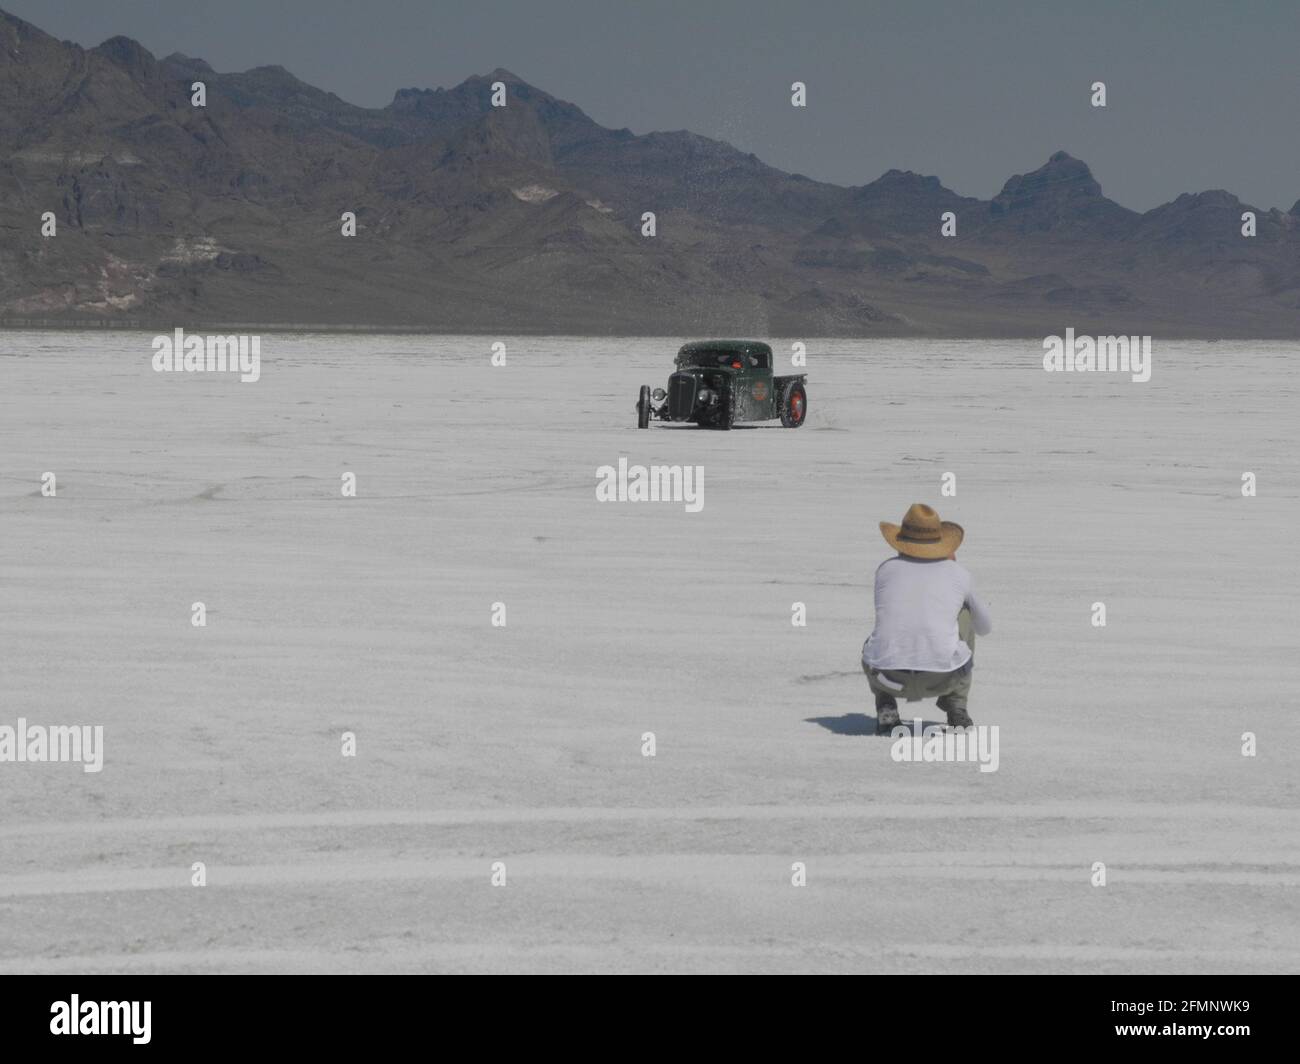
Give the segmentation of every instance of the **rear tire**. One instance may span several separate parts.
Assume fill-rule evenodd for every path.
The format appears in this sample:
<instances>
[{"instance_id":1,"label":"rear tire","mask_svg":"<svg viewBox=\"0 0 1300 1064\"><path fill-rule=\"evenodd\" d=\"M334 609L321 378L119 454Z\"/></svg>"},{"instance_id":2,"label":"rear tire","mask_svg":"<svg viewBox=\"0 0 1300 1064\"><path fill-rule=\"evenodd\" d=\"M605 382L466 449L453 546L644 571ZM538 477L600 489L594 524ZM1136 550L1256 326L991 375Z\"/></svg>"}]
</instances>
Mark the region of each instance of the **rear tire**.
<instances>
[{"instance_id":1,"label":"rear tire","mask_svg":"<svg viewBox=\"0 0 1300 1064\"><path fill-rule=\"evenodd\" d=\"M638 429L647 429L650 421L651 405L651 391L649 386L641 386L637 405Z\"/></svg>"},{"instance_id":2,"label":"rear tire","mask_svg":"<svg viewBox=\"0 0 1300 1064\"><path fill-rule=\"evenodd\" d=\"M785 389L781 397L780 410L780 418L783 426L789 428L798 428L806 421L807 408L806 392L801 382L794 382Z\"/></svg>"}]
</instances>

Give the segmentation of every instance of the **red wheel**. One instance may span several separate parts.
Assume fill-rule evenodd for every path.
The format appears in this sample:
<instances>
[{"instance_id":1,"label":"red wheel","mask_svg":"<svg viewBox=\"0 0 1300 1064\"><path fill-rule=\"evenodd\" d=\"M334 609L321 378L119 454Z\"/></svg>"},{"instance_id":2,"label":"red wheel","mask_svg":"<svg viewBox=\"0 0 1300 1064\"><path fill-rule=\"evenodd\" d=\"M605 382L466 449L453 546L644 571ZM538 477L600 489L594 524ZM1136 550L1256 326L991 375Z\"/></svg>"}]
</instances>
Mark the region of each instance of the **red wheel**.
<instances>
[{"instance_id":1,"label":"red wheel","mask_svg":"<svg viewBox=\"0 0 1300 1064\"><path fill-rule=\"evenodd\" d=\"M781 403L780 414L782 425L789 428L796 428L802 425L806 417L807 402L805 389L801 383L795 382L786 389Z\"/></svg>"}]
</instances>

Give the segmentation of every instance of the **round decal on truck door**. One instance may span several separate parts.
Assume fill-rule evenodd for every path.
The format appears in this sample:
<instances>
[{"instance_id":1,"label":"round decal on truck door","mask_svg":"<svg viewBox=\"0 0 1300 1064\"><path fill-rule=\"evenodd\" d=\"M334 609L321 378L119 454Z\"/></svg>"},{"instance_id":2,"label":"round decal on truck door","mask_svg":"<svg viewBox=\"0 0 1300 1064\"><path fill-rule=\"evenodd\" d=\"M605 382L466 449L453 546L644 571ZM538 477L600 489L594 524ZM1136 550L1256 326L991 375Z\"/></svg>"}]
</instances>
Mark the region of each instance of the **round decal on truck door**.
<instances>
[{"instance_id":1,"label":"round decal on truck door","mask_svg":"<svg viewBox=\"0 0 1300 1064\"><path fill-rule=\"evenodd\" d=\"M759 380L754 383L752 387L751 394L754 400L758 401L762 401L766 399L768 395L767 385L765 381Z\"/></svg>"}]
</instances>

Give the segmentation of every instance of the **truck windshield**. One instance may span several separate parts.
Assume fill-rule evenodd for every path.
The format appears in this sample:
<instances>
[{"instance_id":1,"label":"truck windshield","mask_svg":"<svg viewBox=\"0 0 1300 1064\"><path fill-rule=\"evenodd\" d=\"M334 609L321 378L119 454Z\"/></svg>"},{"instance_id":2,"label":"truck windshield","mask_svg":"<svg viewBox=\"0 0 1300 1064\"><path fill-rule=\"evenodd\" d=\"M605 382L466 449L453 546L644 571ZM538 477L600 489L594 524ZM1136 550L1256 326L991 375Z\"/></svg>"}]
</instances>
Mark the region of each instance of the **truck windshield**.
<instances>
[{"instance_id":1,"label":"truck windshield","mask_svg":"<svg viewBox=\"0 0 1300 1064\"><path fill-rule=\"evenodd\" d=\"M703 367L724 366L738 368L745 366L756 366L761 363L757 355L728 351L706 350L691 352L685 355L679 356L680 364L695 367Z\"/></svg>"}]
</instances>

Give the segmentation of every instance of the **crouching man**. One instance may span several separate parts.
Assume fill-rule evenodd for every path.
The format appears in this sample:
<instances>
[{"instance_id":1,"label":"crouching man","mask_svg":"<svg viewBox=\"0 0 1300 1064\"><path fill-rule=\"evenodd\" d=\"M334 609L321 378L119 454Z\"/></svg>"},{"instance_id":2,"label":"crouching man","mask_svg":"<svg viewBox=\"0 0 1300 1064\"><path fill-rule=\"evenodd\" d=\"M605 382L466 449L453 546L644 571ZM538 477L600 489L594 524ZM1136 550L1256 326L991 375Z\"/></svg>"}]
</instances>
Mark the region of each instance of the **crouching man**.
<instances>
[{"instance_id":1,"label":"crouching man","mask_svg":"<svg viewBox=\"0 0 1300 1064\"><path fill-rule=\"evenodd\" d=\"M950 726L967 727L973 724L966 707L972 678L975 635L989 635L993 629L990 616L973 591L971 574L956 562L956 551L965 536L961 525L940 519L934 508L918 503L909 508L901 525L880 522L883 538L898 554L877 567L874 586L875 627L863 647L862 664L876 701L878 732L887 733L900 724L897 700L914 701L935 697Z\"/></svg>"}]
</instances>

